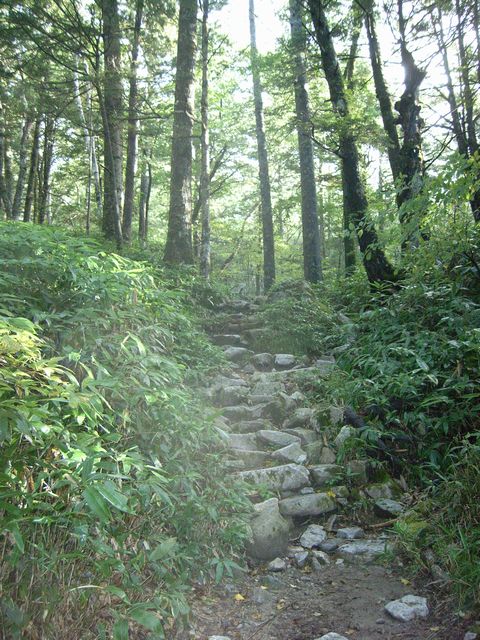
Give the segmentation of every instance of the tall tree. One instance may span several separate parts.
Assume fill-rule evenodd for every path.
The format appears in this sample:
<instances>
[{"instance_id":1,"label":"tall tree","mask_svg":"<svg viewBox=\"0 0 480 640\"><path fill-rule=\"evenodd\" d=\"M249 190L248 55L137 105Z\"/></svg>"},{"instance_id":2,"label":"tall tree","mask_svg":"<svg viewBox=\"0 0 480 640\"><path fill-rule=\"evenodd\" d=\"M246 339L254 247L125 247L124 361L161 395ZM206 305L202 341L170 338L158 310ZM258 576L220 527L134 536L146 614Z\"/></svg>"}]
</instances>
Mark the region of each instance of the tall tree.
<instances>
[{"instance_id":1,"label":"tall tree","mask_svg":"<svg viewBox=\"0 0 480 640\"><path fill-rule=\"evenodd\" d=\"M201 236L200 249L200 271L205 278L209 279L210 269L210 156L209 131L209 79L208 75L209 51L209 0L202 0L202 30L201 51L202 73L201 108L201 154L200 197Z\"/></svg>"},{"instance_id":2,"label":"tall tree","mask_svg":"<svg viewBox=\"0 0 480 640\"><path fill-rule=\"evenodd\" d=\"M136 0L132 48L129 79L128 123L127 144L127 152L125 174L125 189L123 215L123 222L122 229L125 242L131 242L134 197L135 175L137 160L138 115L138 99L137 72L139 52L140 36L142 23L144 0Z\"/></svg>"},{"instance_id":3,"label":"tall tree","mask_svg":"<svg viewBox=\"0 0 480 640\"><path fill-rule=\"evenodd\" d=\"M254 0L249 0L250 48L256 127L256 132L261 202L262 235L263 245L263 262L264 287L267 292L275 282L275 255L273 221L269 168L264 123L262 89L256 40L256 34Z\"/></svg>"},{"instance_id":4,"label":"tall tree","mask_svg":"<svg viewBox=\"0 0 480 640\"><path fill-rule=\"evenodd\" d=\"M322 263L317 200L313 147L310 131L311 127L311 118L308 95L306 87L305 48L305 33L302 23L302 17L300 0L290 0L289 6L290 10L291 41L295 79L294 83L295 91L296 125L297 129L300 169L303 251L303 258L304 276L306 280L315 283L319 282L322 278Z\"/></svg>"},{"instance_id":5,"label":"tall tree","mask_svg":"<svg viewBox=\"0 0 480 640\"><path fill-rule=\"evenodd\" d=\"M108 238L116 239L117 245L121 246L123 239L121 225L121 208L123 188L122 172L123 166L122 122L123 118L122 105L122 97L123 93L121 63L121 41L120 26L117 0L102 0L103 37L104 45L104 84L103 95L99 84L97 87L102 115L104 134L104 168L103 231Z\"/></svg>"},{"instance_id":6,"label":"tall tree","mask_svg":"<svg viewBox=\"0 0 480 640\"><path fill-rule=\"evenodd\" d=\"M175 99L171 158L170 201L167 238L164 256L165 262L193 264L193 254L191 225L192 203L192 135L194 116L194 79L196 44L197 10L197 0L180 0L180 7L178 28L177 61L175 85Z\"/></svg>"},{"instance_id":7,"label":"tall tree","mask_svg":"<svg viewBox=\"0 0 480 640\"><path fill-rule=\"evenodd\" d=\"M28 176L24 210L23 218L24 222L30 222L31 216L32 206L34 198L35 183L36 179L39 160L40 128L41 122L41 118L37 116L35 123L33 134L33 138L29 164Z\"/></svg>"},{"instance_id":8,"label":"tall tree","mask_svg":"<svg viewBox=\"0 0 480 640\"><path fill-rule=\"evenodd\" d=\"M360 169L357 145L349 120L349 108L342 75L338 61L331 32L328 25L323 0L308 0L317 42L320 49L323 70L329 87L330 97L334 111L340 119L339 136L339 149L342 167L342 179L344 199L344 204L355 227L364 264L368 279L371 283L395 280L395 272L380 246L377 234L372 222L368 217L368 204Z\"/></svg>"}]
</instances>

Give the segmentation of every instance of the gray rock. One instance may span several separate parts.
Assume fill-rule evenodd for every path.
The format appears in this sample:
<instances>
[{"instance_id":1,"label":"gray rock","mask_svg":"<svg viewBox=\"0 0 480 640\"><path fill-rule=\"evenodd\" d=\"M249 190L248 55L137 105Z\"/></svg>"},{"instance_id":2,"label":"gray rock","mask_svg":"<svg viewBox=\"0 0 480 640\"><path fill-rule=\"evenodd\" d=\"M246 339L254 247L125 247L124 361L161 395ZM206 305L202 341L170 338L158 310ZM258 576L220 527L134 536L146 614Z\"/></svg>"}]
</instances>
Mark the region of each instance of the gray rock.
<instances>
[{"instance_id":1,"label":"gray rock","mask_svg":"<svg viewBox=\"0 0 480 640\"><path fill-rule=\"evenodd\" d=\"M250 450L255 450L257 445L257 441L256 437L254 433L230 433L226 434L229 446L233 449Z\"/></svg>"},{"instance_id":2,"label":"gray rock","mask_svg":"<svg viewBox=\"0 0 480 640\"><path fill-rule=\"evenodd\" d=\"M251 359L251 363L255 368L256 370L265 371L272 370L274 362L274 358L272 354L268 353L260 353L254 355Z\"/></svg>"},{"instance_id":3,"label":"gray rock","mask_svg":"<svg viewBox=\"0 0 480 640\"><path fill-rule=\"evenodd\" d=\"M293 556L293 558L294 562L297 567L301 569L305 567L308 561L309 555L308 551L303 550L298 552Z\"/></svg>"},{"instance_id":4,"label":"gray rock","mask_svg":"<svg viewBox=\"0 0 480 640\"><path fill-rule=\"evenodd\" d=\"M255 367L250 363L246 363L248 364L244 365L242 370L246 373L249 374L251 374L255 372Z\"/></svg>"},{"instance_id":5,"label":"gray rock","mask_svg":"<svg viewBox=\"0 0 480 640\"><path fill-rule=\"evenodd\" d=\"M272 425L269 420L261 419L255 419L253 420L241 420L233 425L236 431L240 433L249 433L258 432L262 430L266 431L271 430Z\"/></svg>"},{"instance_id":6,"label":"gray rock","mask_svg":"<svg viewBox=\"0 0 480 640\"><path fill-rule=\"evenodd\" d=\"M342 545L338 548L339 555L346 560L353 562L358 560L368 562L385 553L386 547L386 542L379 540L354 540L346 544Z\"/></svg>"},{"instance_id":7,"label":"gray rock","mask_svg":"<svg viewBox=\"0 0 480 640\"><path fill-rule=\"evenodd\" d=\"M232 450L232 454L233 454L240 460L244 461L246 469L257 469L258 467L262 467L266 464L271 461L271 457L267 452L255 450L249 450L238 449Z\"/></svg>"},{"instance_id":8,"label":"gray rock","mask_svg":"<svg viewBox=\"0 0 480 640\"><path fill-rule=\"evenodd\" d=\"M316 516L331 512L336 509L336 505L335 500L325 493L312 493L314 494L299 495L288 498L282 499L279 504L280 511L283 515L295 517Z\"/></svg>"},{"instance_id":9,"label":"gray rock","mask_svg":"<svg viewBox=\"0 0 480 640\"><path fill-rule=\"evenodd\" d=\"M327 554L326 552L319 550L314 549L313 551L312 549L312 557L316 560L319 565L325 566L330 564L330 559Z\"/></svg>"},{"instance_id":10,"label":"gray rock","mask_svg":"<svg viewBox=\"0 0 480 640\"><path fill-rule=\"evenodd\" d=\"M287 464L275 467L241 472L237 475L247 482L256 485L263 485L272 490L279 491L293 491L298 490L310 484L309 472L302 466L294 464Z\"/></svg>"},{"instance_id":11,"label":"gray rock","mask_svg":"<svg viewBox=\"0 0 480 640\"><path fill-rule=\"evenodd\" d=\"M319 425L318 421L315 416L315 410L311 408L297 408L292 415L287 418L284 423L283 428L286 429L307 428L308 429L318 429Z\"/></svg>"},{"instance_id":12,"label":"gray rock","mask_svg":"<svg viewBox=\"0 0 480 640\"><path fill-rule=\"evenodd\" d=\"M220 387L216 394L216 402L224 407L238 405L242 403L246 398L248 393L248 389L244 387L238 386L227 386L223 387Z\"/></svg>"},{"instance_id":13,"label":"gray rock","mask_svg":"<svg viewBox=\"0 0 480 640\"><path fill-rule=\"evenodd\" d=\"M343 503L347 500L350 495L350 492L347 486L343 485L335 485L337 486L332 486L330 489L335 495L339 502Z\"/></svg>"},{"instance_id":14,"label":"gray rock","mask_svg":"<svg viewBox=\"0 0 480 640\"><path fill-rule=\"evenodd\" d=\"M230 387L236 386L243 387L249 387L246 381L239 377L231 378L225 376L219 375L214 379L214 383L215 387L223 387L221 386Z\"/></svg>"},{"instance_id":15,"label":"gray rock","mask_svg":"<svg viewBox=\"0 0 480 640\"><path fill-rule=\"evenodd\" d=\"M253 351L243 347L231 346L224 350L224 354L227 359L232 362L239 363L243 363L253 355Z\"/></svg>"},{"instance_id":16,"label":"gray rock","mask_svg":"<svg viewBox=\"0 0 480 640\"><path fill-rule=\"evenodd\" d=\"M426 598L412 595L407 595L399 599L390 602L385 605L385 610L394 618L402 622L408 622L418 617L425 618L429 616L429 611Z\"/></svg>"},{"instance_id":17,"label":"gray rock","mask_svg":"<svg viewBox=\"0 0 480 640\"><path fill-rule=\"evenodd\" d=\"M224 345L229 346L239 346L242 341L242 337L237 334L224 334L222 335L214 335L212 339L215 344L222 346Z\"/></svg>"},{"instance_id":18,"label":"gray rock","mask_svg":"<svg viewBox=\"0 0 480 640\"><path fill-rule=\"evenodd\" d=\"M264 374L256 383L252 391L253 395L268 395L271 397L277 393L284 391L284 386L282 382L267 378Z\"/></svg>"},{"instance_id":19,"label":"gray rock","mask_svg":"<svg viewBox=\"0 0 480 640\"><path fill-rule=\"evenodd\" d=\"M273 560L267 565L267 570L274 573L278 572L282 572L286 570L287 566L287 565L286 561L282 558L278 558L278 557Z\"/></svg>"},{"instance_id":20,"label":"gray rock","mask_svg":"<svg viewBox=\"0 0 480 640\"><path fill-rule=\"evenodd\" d=\"M226 636L221 636L215 635L213 636L209 636L208 640L230 640L230 638Z\"/></svg>"},{"instance_id":21,"label":"gray rock","mask_svg":"<svg viewBox=\"0 0 480 640\"><path fill-rule=\"evenodd\" d=\"M382 498L393 499L393 488L391 482L388 481L383 483L375 483L368 486L364 490L367 496L375 500Z\"/></svg>"},{"instance_id":22,"label":"gray rock","mask_svg":"<svg viewBox=\"0 0 480 640\"><path fill-rule=\"evenodd\" d=\"M274 423L279 424L284 420L285 416L285 407L283 401L280 399L274 399L263 405L261 411L261 417L271 419Z\"/></svg>"},{"instance_id":23,"label":"gray rock","mask_svg":"<svg viewBox=\"0 0 480 640\"><path fill-rule=\"evenodd\" d=\"M337 448L341 448L345 443L349 439L355 436L356 431L353 427L349 426L343 426L338 434L335 439L334 443Z\"/></svg>"},{"instance_id":24,"label":"gray rock","mask_svg":"<svg viewBox=\"0 0 480 640\"><path fill-rule=\"evenodd\" d=\"M381 498L376 500L374 505L375 511L379 516L388 518L391 517L395 518L402 514L405 508L402 504L393 500L386 498Z\"/></svg>"},{"instance_id":25,"label":"gray rock","mask_svg":"<svg viewBox=\"0 0 480 640\"><path fill-rule=\"evenodd\" d=\"M301 489L300 489L299 493L300 495L304 495L311 494L315 492L313 488L313 487L308 486ZM288 496L283 496L286 497L290 497Z\"/></svg>"},{"instance_id":26,"label":"gray rock","mask_svg":"<svg viewBox=\"0 0 480 640\"><path fill-rule=\"evenodd\" d=\"M336 480L343 470L340 466L332 464L325 464L323 465L317 465L311 468L310 472L311 474L312 482L315 486L322 487Z\"/></svg>"},{"instance_id":27,"label":"gray rock","mask_svg":"<svg viewBox=\"0 0 480 640\"><path fill-rule=\"evenodd\" d=\"M477 640L479 637L477 633L471 631L467 631L464 636L463 640Z\"/></svg>"},{"instance_id":28,"label":"gray rock","mask_svg":"<svg viewBox=\"0 0 480 640\"><path fill-rule=\"evenodd\" d=\"M249 399L250 404L253 405L263 404L264 405L268 404L271 400L272 399L270 395L262 394L263 395L255 394L250 394Z\"/></svg>"},{"instance_id":29,"label":"gray rock","mask_svg":"<svg viewBox=\"0 0 480 640\"><path fill-rule=\"evenodd\" d=\"M330 632L315 640L348 640L346 637L336 633L332 632Z\"/></svg>"},{"instance_id":30,"label":"gray rock","mask_svg":"<svg viewBox=\"0 0 480 640\"><path fill-rule=\"evenodd\" d=\"M247 553L253 558L264 561L269 561L281 556L285 555L288 547L290 527L290 522L282 516L279 510L277 498L272 498L261 503L254 505L254 513L252 517L250 525L251 531L251 538L247 545Z\"/></svg>"},{"instance_id":31,"label":"gray rock","mask_svg":"<svg viewBox=\"0 0 480 640\"><path fill-rule=\"evenodd\" d=\"M319 545L319 549L324 552L327 553L332 553L336 551L340 545L344 543L344 541L333 538L334 539L327 539Z\"/></svg>"},{"instance_id":32,"label":"gray rock","mask_svg":"<svg viewBox=\"0 0 480 640\"><path fill-rule=\"evenodd\" d=\"M276 354L274 360L274 364L276 369L280 369L282 370L287 369L291 369L296 363L296 357L291 354Z\"/></svg>"},{"instance_id":33,"label":"gray rock","mask_svg":"<svg viewBox=\"0 0 480 640\"><path fill-rule=\"evenodd\" d=\"M322 526L313 524L312 523L305 531L300 538L300 543L302 547L310 549L319 547L327 538L327 534Z\"/></svg>"},{"instance_id":34,"label":"gray rock","mask_svg":"<svg viewBox=\"0 0 480 640\"><path fill-rule=\"evenodd\" d=\"M252 595L251 599L255 604L259 605L263 605L272 603L275 599L275 595L271 593L267 590L260 587L255 587L252 591Z\"/></svg>"},{"instance_id":35,"label":"gray rock","mask_svg":"<svg viewBox=\"0 0 480 640\"><path fill-rule=\"evenodd\" d=\"M302 445L312 444L318 440L318 434L314 431L310 429L298 428L292 428L294 429L287 428L282 429L288 433L295 436L299 437L301 441Z\"/></svg>"},{"instance_id":36,"label":"gray rock","mask_svg":"<svg viewBox=\"0 0 480 640\"><path fill-rule=\"evenodd\" d=\"M272 430L259 430L257 433L257 437L259 441L267 445L283 447L287 446L294 443L300 444L301 442L300 438L285 432Z\"/></svg>"},{"instance_id":37,"label":"gray rock","mask_svg":"<svg viewBox=\"0 0 480 640\"><path fill-rule=\"evenodd\" d=\"M287 413L294 411L299 405L305 402L305 397L299 390L290 395L283 393L280 394L284 402L285 409Z\"/></svg>"},{"instance_id":38,"label":"gray rock","mask_svg":"<svg viewBox=\"0 0 480 640\"><path fill-rule=\"evenodd\" d=\"M239 405L235 406L229 406L223 408L223 414L228 420L232 422L236 422L248 420L253 420L261 418L262 414L261 406L250 407L246 405Z\"/></svg>"},{"instance_id":39,"label":"gray rock","mask_svg":"<svg viewBox=\"0 0 480 640\"><path fill-rule=\"evenodd\" d=\"M319 359L314 362L314 368L318 373L321 377L325 377L329 375L335 367L335 363L328 360Z\"/></svg>"},{"instance_id":40,"label":"gray rock","mask_svg":"<svg viewBox=\"0 0 480 640\"><path fill-rule=\"evenodd\" d=\"M331 406L329 409L329 415L330 423L335 426L337 425L341 425L343 421L344 412L344 408L343 407Z\"/></svg>"},{"instance_id":41,"label":"gray rock","mask_svg":"<svg viewBox=\"0 0 480 640\"><path fill-rule=\"evenodd\" d=\"M330 448L328 447L323 447L322 451L319 458L319 464L335 464L336 460L336 455L334 451Z\"/></svg>"},{"instance_id":42,"label":"gray rock","mask_svg":"<svg viewBox=\"0 0 480 640\"><path fill-rule=\"evenodd\" d=\"M282 448L277 450L272 453L272 458L280 461L285 463L289 463L304 464L307 460L307 456L300 446L299 442L294 442Z\"/></svg>"},{"instance_id":43,"label":"gray rock","mask_svg":"<svg viewBox=\"0 0 480 640\"><path fill-rule=\"evenodd\" d=\"M349 527L345 528L338 529L336 534L338 538L350 540L361 539L365 537L365 533L363 529L359 527Z\"/></svg>"},{"instance_id":44,"label":"gray rock","mask_svg":"<svg viewBox=\"0 0 480 640\"><path fill-rule=\"evenodd\" d=\"M353 481L358 485L361 485L366 483L368 479L367 474L367 462L363 460L353 460L348 462L346 466L347 474L352 477Z\"/></svg>"}]
</instances>

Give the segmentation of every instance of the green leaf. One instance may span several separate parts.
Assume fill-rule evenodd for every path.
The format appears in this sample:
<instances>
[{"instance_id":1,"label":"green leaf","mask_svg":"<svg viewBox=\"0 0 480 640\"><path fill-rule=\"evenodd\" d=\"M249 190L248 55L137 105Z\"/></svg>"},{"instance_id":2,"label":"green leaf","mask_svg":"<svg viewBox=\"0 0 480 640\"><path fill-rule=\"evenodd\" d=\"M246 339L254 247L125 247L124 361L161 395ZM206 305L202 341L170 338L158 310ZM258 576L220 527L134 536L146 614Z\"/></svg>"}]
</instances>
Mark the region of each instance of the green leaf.
<instances>
[{"instance_id":1,"label":"green leaf","mask_svg":"<svg viewBox=\"0 0 480 640\"><path fill-rule=\"evenodd\" d=\"M99 493L113 506L123 512L132 513L128 508L128 498L120 492L112 481L108 480L103 483L96 485Z\"/></svg>"},{"instance_id":2,"label":"green leaf","mask_svg":"<svg viewBox=\"0 0 480 640\"><path fill-rule=\"evenodd\" d=\"M150 555L150 561L155 562L172 556L178 545L176 538L170 538L159 544Z\"/></svg>"},{"instance_id":3,"label":"green leaf","mask_svg":"<svg viewBox=\"0 0 480 640\"><path fill-rule=\"evenodd\" d=\"M123 618L117 621L114 625L113 630L113 640L129 640L129 635L128 620Z\"/></svg>"},{"instance_id":4,"label":"green leaf","mask_svg":"<svg viewBox=\"0 0 480 640\"><path fill-rule=\"evenodd\" d=\"M25 552L25 546L23 538L17 523L15 522L11 522L6 526L7 530L11 533L14 539L16 545L19 550L22 554Z\"/></svg>"},{"instance_id":5,"label":"green leaf","mask_svg":"<svg viewBox=\"0 0 480 640\"><path fill-rule=\"evenodd\" d=\"M111 518L111 514L104 499L100 493L93 487L87 487L83 492L83 496L88 506L95 515L102 521L109 521Z\"/></svg>"},{"instance_id":6,"label":"green leaf","mask_svg":"<svg viewBox=\"0 0 480 640\"><path fill-rule=\"evenodd\" d=\"M145 608L145 605L137 605L131 608L128 613L131 618L151 631L158 631L162 629L161 621L157 615L152 611Z\"/></svg>"}]
</instances>

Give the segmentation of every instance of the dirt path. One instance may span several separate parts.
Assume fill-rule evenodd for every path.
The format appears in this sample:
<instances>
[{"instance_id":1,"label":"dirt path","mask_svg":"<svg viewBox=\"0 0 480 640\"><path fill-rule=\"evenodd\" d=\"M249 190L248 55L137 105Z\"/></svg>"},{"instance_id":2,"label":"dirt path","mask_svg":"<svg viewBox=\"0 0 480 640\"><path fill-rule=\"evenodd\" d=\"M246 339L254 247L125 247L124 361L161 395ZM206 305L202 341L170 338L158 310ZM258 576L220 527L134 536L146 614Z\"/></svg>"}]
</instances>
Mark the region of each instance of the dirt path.
<instances>
[{"instance_id":1,"label":"dirt path","mask_svg":"<svg viewBox=\"0 0 480 640\"><path fill-rule=\"evenodd\" d=\"M395 481L369 484L363 461L349 465L349 484L345 482L346 467L336 465L336 453L342 439L327 443L324 426L298 389L298 378L309 369L319 375L327 375L335 363L328 355L314 363L301 362L288 354L255 354L250 348L258 328L254 304L239 302L227 310L221 330L212 339L223 348L234 369L227 376L219 376L209 391L209 398L223 410L218 426L225 443L231 469L250 484L255 511L252 521L253 539L248 549L250 571L209 591L197 590L194 600L190 638L205 640L218 636L223 640L304 640L369 640L373 638L425 640L461 640L465 633L458 619L438 610L433 596L412 585L403 575L401 563L389 549L388 535L383 527L368 528L372 521L361 523L351 507L353 491L371 506L380 523L394 517L405 501ZM385 605L409 595L423 598L412 607L410 601L393 608L396 615L411 617L410 621L400 621L386 611ZM338 432L343 428L338 413L330 418L338 421Z\"/></svg>"}]
</instances>

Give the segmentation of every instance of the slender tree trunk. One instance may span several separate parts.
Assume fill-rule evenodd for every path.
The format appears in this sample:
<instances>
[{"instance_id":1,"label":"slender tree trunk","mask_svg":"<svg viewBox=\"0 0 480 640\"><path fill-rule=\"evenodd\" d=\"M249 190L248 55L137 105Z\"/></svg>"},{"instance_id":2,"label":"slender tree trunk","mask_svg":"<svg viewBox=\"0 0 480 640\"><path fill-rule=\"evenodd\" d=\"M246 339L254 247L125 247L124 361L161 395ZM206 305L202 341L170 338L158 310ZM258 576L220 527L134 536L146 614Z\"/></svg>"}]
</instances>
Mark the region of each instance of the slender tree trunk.
<instances>
[{"instance_id":1,"label":"slender tree trunk","mask_svg":"<svg viewBox=\"0 0 480 640\"><path fill-rule=\"evenodd\" d=\"M12 219L13 193L13 177L12 166L11 151L7 133L4 136L4 155L3 159L4 165L4 201L7 213L7 219Z\"/></svg>"},{"instance_id":2,"label":"slender tree trunk","mask_svg":"<svg viewBox=\"0 0 480 640\"><path fill-rule=\"evenodd\" d=\"M5 159L7 154L6 149L7 142L5 132L4 112L2 103L0 99L0 210L2 213L2 217L9 219L11 212L11 202L8 198L8 194L6 174L6 164Z\"/></svg>"},{"instance_id":3,"label":"slender tree trunk","mask_svg":"<svg viewBox=\"0 0 480 640\"><path fill-rule=\"evenodd\" d=\"M265 135L261 79L258 61L258 54L256 42L255 15L254 10L254 0L249 0L250 47L256 126L257 149L258 157L261 200L262 233L263 247L263 259L264 289L268 292L275 280L275 253L270 180L268 158Z\"/></svg>"},{"instance_id":4,"label":"slender tree trunk","mask_svg":"<svg viewBox=\"0 0 480 640\"><path fill-rule=\"evenodd\" d=\"M192 264L194 260L193 256L191 223L192 209L192 163L193 159L192 140L194 113L194 82L197 16L197 0L180 0L180 6L177 51L177 63L175 89L175 98L171 162L170 199L168 230L164 256L166 262L174 264Z\"/></svg>"},{"instance_id":5,"label":"slender tree trunk","mask_svg":"<svg viewBox=\"0 0 480 640\"><path fill-rule=\"evenodd\" d=\"M137 159L138 115L138 100L137 71L139 52L139 46L142 21L144 0L136 0L136 7L130 70L129 87L128 120L127 151L125 175L125 189L123 219L123 234L124 238L127 243L131 242L136 169Z\"/></svg>"},{"instance_id":6,"label":"slender tree trunk","mask_svg":"<svg viewBox=\"0 0 480 640\"><path fill-rule=\"evenodd\" d=\"M342 165L342 175L344 187L344 205L347 209L349 217L355 226L365 269L370 282L394 281L396 277L395 272L379 245L379 241L374 227L367 214L368 204L361 175L356 141L348 125L348 104L344 88L343 80L322 0L308 0L316 36L320 50L323 68L328 85L333 108L342 121L339 137L340 154Z\"/></svg>"},{"instance_id":7,"label":"slender tree trunk","mask_svg":"<svg viewBox=\"0 0 480 640\"><path fill-rule=\"evenodd\" d=\"M120 30L118 10L118 0L102 0L103 35L104 43L104 87L103 96L99 86L97 86L102 115L104 134L104 186L103 219L102 225L105 236L110 239L116 238L117 246L121 247L123 240L121 228L122 178L123 166L122 131L122 92Z\"/></svg>"},{"instance_id":8,"label":"slender tree trunk","mask_svg":"<svg viewBox=\"0 0 480 640\"><path fill-rule=\"evenodd\" d=\"M139 227L138 229L139 243L142 248L146 247L148 231L148 212L151 189L152 178L151 167L151 151L149 152L145 149L142 150L142 167L140 183L139 212Z\"/></svg>"},{"instance_id":9,"label":"slender tree trunk","mask_svg":"<svg viewBox=\"0 0 480 640\"><path fill-rule=\"evenodd\" d=\"M209 15L209 0L202 0L203 4L202 29L202 82L201 105L201 164L200 187L201 233L200 254L200 272L208 280L210 273L211 254L210 235L210 155L209 132L209 82L208 73L209 51L209 27L208 23Z\"/></svg>"},{"instance_id":10,"label":"slender tree trunk","mask_svg":"<svg viewBox=\"0 0 480 640\"><path fill-rule=\"evenodd\" d=\"M45 117L43 153L41 180L38 202L38 223L41 224L49 220L50 186L50 177L53 160L54 138L54 134L55 122L50 115Z\"/></svg>"},{"instance_id":11,"label":"slender tree trunk","mask_svg":"<svg viewBox=\"0 0 480 640\"><path fill-rule=\"evenodd\" d=\"M33 123L33 121L29 115L26 115L21 135L19 154L19 168L12 208L12 219L18 221L21 217L21 209L26 175L27 171L27 150L28 140Z\"/></svg>"},{"instance_id":12,"label":"slender tree trunk","mask_svg":"<svg viewBox=\"0 0 480 640\"><path fill-rule=\"evenodd\" d=\"M304 276L306 280L315 283L322 281L322 263L317 200L313 147L310 133L311 119L308 95L306 88L306 71L304 58L305 52L305 34L303 26L300 0L290 0L290 13L291 41L295 74L295 97L296 115L300 168L302 224Z\"/></svg>"},{"instance_id":13,"label":"slender tree trunk","mask_svg":"<svg viewBox=\"0 0 480 640\"><path fill-rule=\"evenodd\" d=\"M32 145L30 157L29 171L28 176L24 212L23 218L24 222L30 222L32 206L34 198L34 191L38 165L39 161L40 124L41 123L41 119L37 117L34 128Z\"/></svg>"},{"instance_id":14,"label":"slender tree trunk","mask_svg":"<svg viewBox=\"0 0 480 640\"><path fill-rule=\"evenodd\" d=\"M349 91L352 91L354 87L354 70L358 52L358 45L362 27L362 14L356 0L354 0L351 11L353 16L352 35L349 54L344 73L344 77L346 86Z\"/></svg>"},{"instance_id":15,"label":"slender tree trunk","mask_svg":"<svg viewBox=\"0 0 480 640\"><path fill-rule=\"evenodd\" d=\"M102 203L100 179L98 164L95 146L95 140L92 131L92 123L87 121L82 101L78 73L79 56L76 57L76 67L73 73L73 80L76 106L79 114L80 124L83 131L86 152L89 162L88 173L93 179L94 185L95 199L98 219L100 220L102 216ZM91 96L89 91L87 95L87 101L90 113L91 111ZM89 183L88 189L91 188Z\"/></svg>"}]
</instances>

